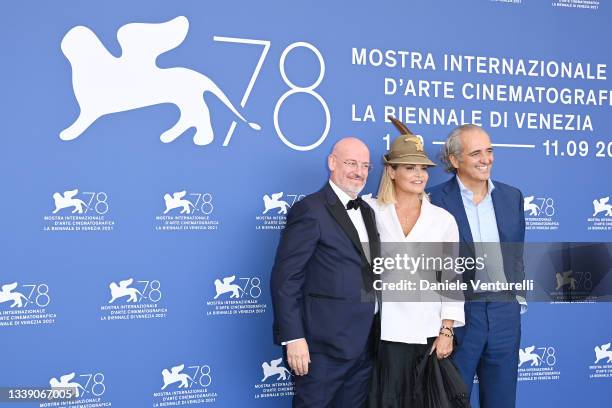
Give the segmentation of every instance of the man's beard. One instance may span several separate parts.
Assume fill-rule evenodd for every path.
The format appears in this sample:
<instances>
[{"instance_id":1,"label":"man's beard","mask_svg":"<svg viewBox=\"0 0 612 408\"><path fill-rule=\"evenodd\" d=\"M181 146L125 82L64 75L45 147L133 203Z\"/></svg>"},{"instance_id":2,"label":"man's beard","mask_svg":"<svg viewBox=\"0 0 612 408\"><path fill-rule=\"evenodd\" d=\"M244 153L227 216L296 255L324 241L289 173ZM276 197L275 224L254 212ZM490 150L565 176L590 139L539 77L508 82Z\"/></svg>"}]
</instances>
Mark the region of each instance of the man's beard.
<instances>
[{"instance_id":1,"label":"man's beard","mask_svg":"<svg viewBox=\"0 0 612 408\"><path fill-rule=\"evenodd\" d=\"M356 198L364 188L365 187L365 183L359 187L347 186L346 188L346 192L350 195L354 195Z\"/></svg>"}]
</instances>

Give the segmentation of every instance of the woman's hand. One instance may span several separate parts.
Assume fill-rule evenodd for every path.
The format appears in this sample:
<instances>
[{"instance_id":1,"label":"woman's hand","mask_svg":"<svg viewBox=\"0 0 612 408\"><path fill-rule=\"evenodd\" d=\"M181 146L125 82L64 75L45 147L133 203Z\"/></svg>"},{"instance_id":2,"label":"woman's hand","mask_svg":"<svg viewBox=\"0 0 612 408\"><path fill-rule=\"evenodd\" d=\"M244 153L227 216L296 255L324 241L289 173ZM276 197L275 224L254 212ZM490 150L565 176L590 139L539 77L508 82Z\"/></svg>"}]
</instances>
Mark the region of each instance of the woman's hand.
<instances>
[{"instance_id":1,"label":"woman's hand","mask_svg":"<svg viewBox=\"0 0 612 408\"><path fill-rule=\"evenodd\" d=\"M433 344L432 349L432 354L434 350L435 351L438 359L446 358L450 356L453 350L453 338L440 334Z\"/></svg>"}]
</instances>

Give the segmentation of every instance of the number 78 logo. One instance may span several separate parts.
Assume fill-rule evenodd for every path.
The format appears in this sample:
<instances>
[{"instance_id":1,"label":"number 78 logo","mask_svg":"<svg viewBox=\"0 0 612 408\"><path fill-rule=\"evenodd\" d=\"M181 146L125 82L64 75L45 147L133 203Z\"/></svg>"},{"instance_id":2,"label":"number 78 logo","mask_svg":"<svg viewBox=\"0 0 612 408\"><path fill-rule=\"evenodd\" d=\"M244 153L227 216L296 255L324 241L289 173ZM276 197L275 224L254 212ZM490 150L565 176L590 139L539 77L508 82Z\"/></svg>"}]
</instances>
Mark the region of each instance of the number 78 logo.
<instances>
[{"instance_id":1,"label":"number 78 logo","mask_svg":"<svg viewBox=\"0 0 612 408\"><path fill-rule=\"evenodd\" d=\"M273 116L273 120L276 133L282 142L293 150L302 151L308 151L314 149L323 143L329 133L331 122L331 117L328 105L324 99L315 90L322 82L325 72L325 63L322 55L318 49L310 43L304 42L295 42L286 47L282 52L279 63L279 67L282 79L290 89L279 98L275 105ZM290 96L301 93L309 95L315 98L321 105L325 114L325 127L323 132L317 140L311 144L307 145L299 145L290 141L280 128L279 117L279 112L282 105ZM289 53L296 48L305 48L314 53L318 60L319 64L319 76L310 86L296 86L288 77L285 70L285 62ZM266 58L272 42L265 40L261 40L241 38L214 36L214 41L249 45L262 46L262 51L240 103L241 108L245 107L255 83L261 71L261 68ZM237 122L233 121L224 139L223 146L228 147L237 124Z\"/></svg>"},{"instance_id":2,"label":"number 78 logo","mask_svg":"<svg viewBox=\"0 0 612 408\"><path fill-rule=\"evenodd\" d=\"M189 20L182 15L171 20L158 24L130 23L120 27L117 33L117 39L121 47L121 57L114 57L90 28L81 25L73 27L65 34L61 42L61 50L72 66L72 85L80 110L79 115L70 126L59 133L61 140L68 141L78 138L98 119L110 114L142 108L165 103L172 103L180 109L179 121L160 135L160 141L169 144L191 128L197 129L192 139L196 145L206 145L212 142L214 137L210 117L210 111L203 97L204 92L211 92L237 117L256 130L262 129L259 124L247 121L215 82L200 72L181 67L159 68L156 63L157 56L179 46L186 38L189 28ZM325 68L321 53L311 44L304 42L296 42L285 48L280 59L281 76L290 89L277 102L274 111L274 124L278 137L289 147L296 150L311 150L323 142L329 130L330 122L329 110L323 98L313 90L322 82ZM325 130L319 139L310 145L304 146L291 143L281 130L278 121L278 112L284 100L295 93L304 93L315 97L324 108L326 117ZM288 79L284 67L285 58L290 51L302 46L316 54L320 64L319 78L311 86L298 87ZM215 36L215 41L259 46L263 49L241 101L241 108L245 106L270 47L271 41ZM228 145L236 125L233 121L222 145Z\"/></svg>"}]
</instances>

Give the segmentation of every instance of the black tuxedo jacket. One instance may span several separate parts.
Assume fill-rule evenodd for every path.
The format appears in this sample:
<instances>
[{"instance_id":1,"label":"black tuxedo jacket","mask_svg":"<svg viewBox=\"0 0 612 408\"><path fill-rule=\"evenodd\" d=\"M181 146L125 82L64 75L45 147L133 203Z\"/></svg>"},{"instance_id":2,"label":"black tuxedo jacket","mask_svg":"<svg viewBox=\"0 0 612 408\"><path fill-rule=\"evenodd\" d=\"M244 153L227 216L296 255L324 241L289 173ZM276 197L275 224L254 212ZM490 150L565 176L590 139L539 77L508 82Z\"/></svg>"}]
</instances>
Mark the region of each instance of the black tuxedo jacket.
<instances>
[{"instance_id":1,"label":"black tuxedo jacket","mask_svg":"<svg viewBox=\"0 0 612 408\"><path fill-rule=\"evenodd\" d=\"M328 182L323 189L302 199L291 208L287 216L287 223L280 240L271 276L271 291L274 310L273 340L278 344L293 339L306 338L311 352L321 352L337 358L348 359L356 358L364 349L373 323L375 294L372 285L374 278L371 266L365 254L357 232L345 208ZM367 229L371 259L380 256L380 240L376 228L374 211L364 202L360 209Z\"/></svg>"}]
</instances>

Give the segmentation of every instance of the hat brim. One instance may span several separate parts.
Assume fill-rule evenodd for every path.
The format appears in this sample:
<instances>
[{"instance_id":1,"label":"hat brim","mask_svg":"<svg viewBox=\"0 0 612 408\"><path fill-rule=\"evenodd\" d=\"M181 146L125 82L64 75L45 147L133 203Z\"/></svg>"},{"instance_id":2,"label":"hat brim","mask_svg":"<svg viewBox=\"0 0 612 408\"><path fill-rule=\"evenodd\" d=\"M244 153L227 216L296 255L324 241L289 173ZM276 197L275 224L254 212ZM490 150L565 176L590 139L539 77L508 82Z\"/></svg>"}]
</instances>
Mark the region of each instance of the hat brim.
<instances>
[{"instance_id":1,"label":"hat brim","mask_svg":"<svg viewBox=\"0 0 612 408\"><path fill-rule=\"evenodd\" d=\"M388 155L384 155L383 158L384 164L390 164L388 165L399 164L403 164L424 165L434 167L437 165L426 157L409 155L393 159L388 159Z\"/></svg>"}]
</instances>

